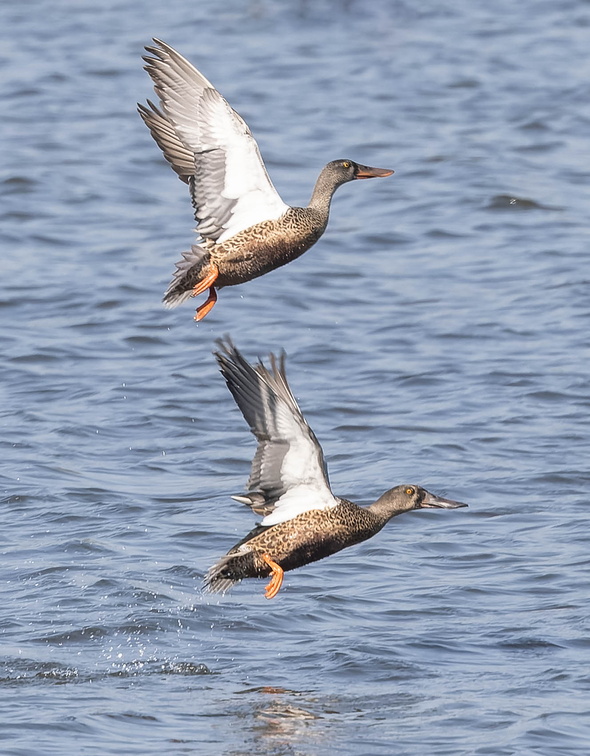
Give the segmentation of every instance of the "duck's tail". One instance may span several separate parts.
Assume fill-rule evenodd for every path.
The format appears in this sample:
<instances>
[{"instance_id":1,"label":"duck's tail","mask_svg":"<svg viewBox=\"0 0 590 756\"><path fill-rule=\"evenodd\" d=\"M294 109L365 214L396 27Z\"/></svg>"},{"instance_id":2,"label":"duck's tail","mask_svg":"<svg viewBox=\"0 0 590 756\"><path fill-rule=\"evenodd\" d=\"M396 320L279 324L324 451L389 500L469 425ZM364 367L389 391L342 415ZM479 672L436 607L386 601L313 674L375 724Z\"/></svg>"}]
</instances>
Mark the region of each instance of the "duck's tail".
<instances>
[{"instance_id":1,"label":"duck's tail","mask_svg":"<svg viewBox=\"0 0 590 756\"><path fill-rule=\"evenodd\" d=\"M204 591L208 593L225 593L235 585L240 582L242 578L237 575L231 564L233 561L235 564L235 554L227 554L222 558L208 570L204 578Z\"/></svg>"},{"instance_id":2,"label":"duck's tail","mask_svg":"<svg viewBox=\"0 0 590 756\"><path fill-rule=\"evenodd\" d=\"M189 251L183 252L182 259L176 263L176 271L163 298L164 305L170 308L175 307L190 298L194 294L194 289L211 271L210 253L204 248L198 245L192 245Z\"/></svg>"}]
</instances>

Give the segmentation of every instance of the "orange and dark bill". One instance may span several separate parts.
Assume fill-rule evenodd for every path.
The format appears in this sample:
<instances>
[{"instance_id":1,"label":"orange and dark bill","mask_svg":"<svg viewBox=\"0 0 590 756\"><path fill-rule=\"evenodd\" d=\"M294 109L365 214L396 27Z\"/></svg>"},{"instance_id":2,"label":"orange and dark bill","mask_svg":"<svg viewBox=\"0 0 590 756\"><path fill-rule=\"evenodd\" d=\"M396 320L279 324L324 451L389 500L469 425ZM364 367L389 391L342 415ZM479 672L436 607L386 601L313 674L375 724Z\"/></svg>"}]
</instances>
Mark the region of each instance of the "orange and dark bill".
<instances>
[{"instance_id":1,"label":"orange and dark bill","mask_svg":"<svg viewBox=\"0 0 590 756\"><path fill-rule=\"evenodd\" d=\"M358 165L357 170L355 174L355 179L364 179L376 177L386 177L391 175L395 172L393 170L370 167L368 166Z\"/></svg>"}]
</instances>

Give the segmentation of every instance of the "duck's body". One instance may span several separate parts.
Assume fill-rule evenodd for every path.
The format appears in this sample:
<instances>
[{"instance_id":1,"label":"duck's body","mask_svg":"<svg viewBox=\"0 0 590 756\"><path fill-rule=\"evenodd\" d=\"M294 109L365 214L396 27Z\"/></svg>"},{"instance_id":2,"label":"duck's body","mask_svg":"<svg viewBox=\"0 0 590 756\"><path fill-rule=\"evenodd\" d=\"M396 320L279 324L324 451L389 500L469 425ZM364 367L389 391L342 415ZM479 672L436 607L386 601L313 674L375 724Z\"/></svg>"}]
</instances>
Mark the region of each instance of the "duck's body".
<instances>
[{"instance_id":1,"label":"duck's body","mask_svg":"<svg viewBox=\"0 0 590 756\"><path fill-rule=\"evenodd\" d=\"M328 222L331 198L338 186L351 180L390 175L393 171L363 166L348 160L331 161L320 174L308 207L290 207L281 200L268 176L257 145L246 124L202 74L172 48L159 40L154 40L157 46L145 48L154 56L144 58L160 102L158 107L148 101L149 108L139 104L139 112L175 172L188 184L201 240L184 253L163 302L171 307L209 289L209 299L197 311L196 319L201 320L216 302L216 289L246 282L296 259L313 245L324 232Z\"/></svg>"},{"instance_id":2,"label":"duck's body","mask_svg":"<svg viewBox=\"0 0 590 756\"><path fill-rule=\"evenodd\" d=\"M177 264L177 272L163 300L167 305L174 306L194 295L193 291L203 280L213 276L215 289L240 284L258 277L290 262L304 253L320 238L328 222L307 208L289 208L281 219L264 221L238 233L223 243L204 242L200 245L193 245L191 252L185 254L183 261Z\"/></svg>"},{"instance_id":3,"label":"duck's body","mask_svg":"<svg viewBox=\"0 0 590 756\"><path fill-rule=\"evenodd\" d=\"M304 512L287 521L266 528L259 526L252 531L211 569L215 571L207 577L209 590L225 591L234 583L248 577L266 577L273 573L269 563L261 557L264 553L285 572L324 558L375 535L385 524L369 510L344 499L339 499L339 503L331 509Z\"/></svg>"},{"instance_id":4,"label":"duck's body","mask_svg":"<svg viewBox=\"0 0 590 756\"><path fill-rule=\"evenodd\" d=\"M318 560L372 537L394 516L413 509L430 508L458 508L466 505L434 495L417 485L402 485L389 490L368 507L361 507L345 499L334 496L330 488L322 449L299 409L287 382L283 359L279 362L271 355L271 371L260 363L253 368L230 342L226 341L216 355L229 389L259 442L248 485L248 493L234 498L247 504L264 519L209 570L205 578L207 590L222 593L244 578L273 576L265 592L268 598L275 596L281 586L283 573Z\"/></svg>"}]
</instances>

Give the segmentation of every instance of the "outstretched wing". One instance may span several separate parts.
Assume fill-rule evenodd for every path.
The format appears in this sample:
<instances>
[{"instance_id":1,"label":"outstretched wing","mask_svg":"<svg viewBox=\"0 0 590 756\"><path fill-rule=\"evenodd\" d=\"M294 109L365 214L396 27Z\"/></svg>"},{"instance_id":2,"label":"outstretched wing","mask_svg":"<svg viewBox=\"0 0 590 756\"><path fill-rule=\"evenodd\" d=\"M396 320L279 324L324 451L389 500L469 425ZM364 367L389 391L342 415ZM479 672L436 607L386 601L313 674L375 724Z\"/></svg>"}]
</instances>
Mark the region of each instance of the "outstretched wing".
<instances>
[{"instance_id":1,"label":"outstretched wing","mask_svg":"<svg viewBox=\"0 0 590 756\"><path fill-rule=\"evenodd\" d=\"M153 57L144 56L146 70L152 78L159 101L159 107L148 101L148 107L139 104L139 112L169 163L182 180L189 184L199 232L203 239L220 242L257 223L281 217L288 209L277 193L268 175L256 143L247 125L213 86L196 68L170 46L154 38L155 46L145 48Z\"/></svg>"},{"instance_id":2,"label":"outstretched wing","mask_svg":"<svg viewBox=\"0 0 590 756\"><path fill-rule=\"evenodd\" d=\"M337 505L338 501L331 492L323 452L313 432L305 420L289 387L284 369L284 352L279 359L270 354L270 370L260 362L255 367L248 363L230 340L218 341L220 349L215 355L232 395L258 441L258 446L252 465L247 494L236 499L249 504L257 513L266 515L261 524L267 526L288 520L305 511L330 508Z\"/></svg>"}]
</instances>

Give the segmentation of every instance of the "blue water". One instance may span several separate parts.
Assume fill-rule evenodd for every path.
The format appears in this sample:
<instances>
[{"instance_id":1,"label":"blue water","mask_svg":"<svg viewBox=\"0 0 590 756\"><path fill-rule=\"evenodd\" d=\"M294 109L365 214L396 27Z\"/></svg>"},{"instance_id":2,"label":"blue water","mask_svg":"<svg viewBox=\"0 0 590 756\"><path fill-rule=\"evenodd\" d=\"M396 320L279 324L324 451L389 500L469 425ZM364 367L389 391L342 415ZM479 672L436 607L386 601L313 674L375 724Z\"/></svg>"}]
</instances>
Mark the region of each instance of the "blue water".
<instances>
[{"instance_id":1,"label":"blue water","mask_svg":"<svg viewBox=\"0 0 590 756\"><path fill-rule=\"evenodd\" d=\"M590 5L586 2L391 2L149 1L29 0L0 5L0 132L0 315L0 496L1 582L0 753L7 756L197 754L304 756L331 754L478 756L587 754L590 746L589 496L590 325L588 208L590 200ZM214 311L197 326L189 304L168 312L159 303L177 260L195 237L187 190L165 163L134 108L153 94L139 56L153 35L166 40L199 66L249 123L284 201L305 204L321 165L339 156L396 170L394 177L344 186L335 197L329 231L297 262L241 287L223 289ZM393 485L407 481L470 504L465 510L403 514L371 541L288 575L277 599L266 601L262 581L246 581L225 597L202 596L201 579L207 568L255 524L251 512L228 497L244 489L255 445L210 355L216 338L228 332L250 359L285 347L292 388L324 448L335 493L366 504Z\"/></svg>"}]
</instances>

